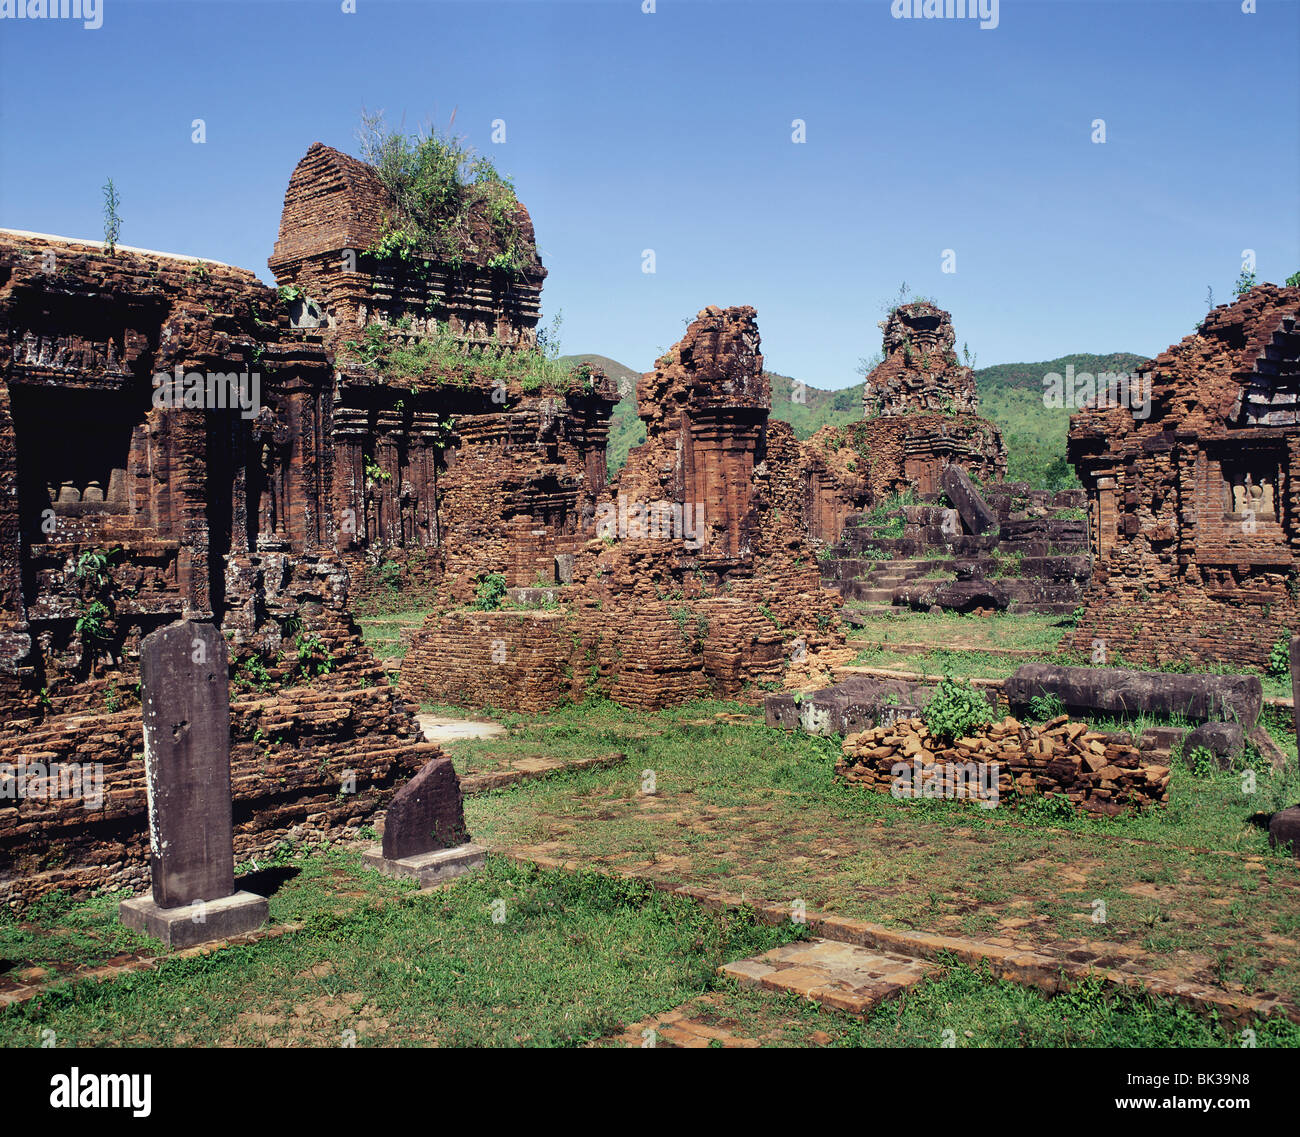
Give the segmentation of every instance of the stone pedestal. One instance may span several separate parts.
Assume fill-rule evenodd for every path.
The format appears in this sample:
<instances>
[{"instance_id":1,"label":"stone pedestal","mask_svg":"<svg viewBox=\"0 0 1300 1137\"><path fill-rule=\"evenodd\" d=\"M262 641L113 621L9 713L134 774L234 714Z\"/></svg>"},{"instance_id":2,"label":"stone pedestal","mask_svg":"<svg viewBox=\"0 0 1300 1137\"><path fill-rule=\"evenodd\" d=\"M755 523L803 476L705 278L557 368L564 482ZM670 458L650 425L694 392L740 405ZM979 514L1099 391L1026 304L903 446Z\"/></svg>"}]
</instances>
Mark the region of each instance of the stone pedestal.
<instances>
[{"instance_id":1,"label":"stone pedestal","mask_svg":"<svg viewBox=\"0 0 1300 1137\"><path fill-rule=\"evenodd\" d=\"M363 851L363 859L367 864L388 876L416 879L421 887L427 887L469 872L484 865L487 849L471 842L453 848L436 850L395 859L384 857L381 845L372 846Z\"/></svg>"},{"instance_id":2,"label":"stone pedestal","mask_svg":"<svg viewBox=\"0 0 1300 1137\"><path fill-rule=\"evenodd\" d=\"M268 920L269 908L267 899L245 891L240 891L216 900L166 909L160 908L152 897L146 896L123 901L119 908L119 919L124 926L158 939L168 948L183 948L206 942L230 938L257 929Z\"/></svg>"}]
</instances>

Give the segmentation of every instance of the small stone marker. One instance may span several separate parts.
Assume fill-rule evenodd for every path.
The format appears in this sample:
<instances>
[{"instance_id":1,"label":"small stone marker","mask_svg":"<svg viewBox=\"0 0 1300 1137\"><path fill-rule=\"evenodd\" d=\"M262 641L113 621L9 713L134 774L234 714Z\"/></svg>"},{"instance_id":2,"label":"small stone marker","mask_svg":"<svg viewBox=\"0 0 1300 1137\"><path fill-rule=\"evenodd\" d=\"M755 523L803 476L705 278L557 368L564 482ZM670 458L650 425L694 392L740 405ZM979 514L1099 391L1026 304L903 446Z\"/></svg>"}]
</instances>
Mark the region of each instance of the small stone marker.
<instances>
[{"instance_id":1,"label":"small stone marker","mask_svg":"<svg viewBox=\"0 0 1300 1137\"><path fill-rule=\"evenodd\" d=\"M151 857L152 896L123 901L118 912L123 924L162 940L168 947L182 947L236 935L258 928L268 916L268 900L247 892L235 892L229 737L230 726L227 644L214 624L181 621L149 634L142 643L141 670L144 742Z\"/></svg>"},{"instance_id":2,"label":"small stone marker","mask_svg":"<svg viewBox=\"0 0 1300 1137\"><path fill-rule=\"evenodd\" d=\"M382 845L364 850L363 857L367 863L388 875L414 877L424 887L469 871L485 862L486 849L468 842L464 823L462 795L451 759L444 755L430 760L390 801L385 818Z\"/></svg>"}]
</instances>

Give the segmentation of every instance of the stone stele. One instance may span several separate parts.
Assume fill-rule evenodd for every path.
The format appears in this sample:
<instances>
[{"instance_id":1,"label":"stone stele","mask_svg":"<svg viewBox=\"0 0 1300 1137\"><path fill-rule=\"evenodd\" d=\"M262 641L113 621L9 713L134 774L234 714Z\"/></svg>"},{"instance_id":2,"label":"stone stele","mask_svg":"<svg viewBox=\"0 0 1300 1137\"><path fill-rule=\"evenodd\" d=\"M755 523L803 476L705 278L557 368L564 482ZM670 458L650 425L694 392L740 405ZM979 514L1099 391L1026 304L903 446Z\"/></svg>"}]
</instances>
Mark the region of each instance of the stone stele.
<instances>
[{"instance_id":1,"label":"stone stele","mask_svg":"<svg viewBox=\"0 0 1300 1137\"><path fill-rule=\"evenodd\" d=\"M260 926L269 914L266 898L235 891L229 739L230 729L227 644L213 624L182 620L148 635L142 643L141 670L144 742L153 896L124 901L120 907L121 922L175 947L235 936Z\"/></svg>"}]
</instances>

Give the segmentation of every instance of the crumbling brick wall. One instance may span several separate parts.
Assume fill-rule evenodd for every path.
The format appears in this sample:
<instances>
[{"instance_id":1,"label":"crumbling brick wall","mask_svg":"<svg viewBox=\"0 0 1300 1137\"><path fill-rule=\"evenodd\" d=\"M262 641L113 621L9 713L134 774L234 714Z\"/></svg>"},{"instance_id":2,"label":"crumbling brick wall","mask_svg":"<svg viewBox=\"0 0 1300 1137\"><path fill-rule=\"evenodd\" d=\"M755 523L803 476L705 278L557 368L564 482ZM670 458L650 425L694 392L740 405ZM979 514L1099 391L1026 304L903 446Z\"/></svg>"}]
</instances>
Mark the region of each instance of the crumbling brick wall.
<instances>
[{"instance_id":1,"label":"crumbling brick wall","mask_svg":"<svg viewBox=\"0 0 1300 1137\"><path fill-rule=\"evenodd\" d=\"M798 446L788 425L768 419L770 400L753 308L704 308L682 339L638 385L639 410L646 423L647 442L633 450L620 477L599 496L574 557L571 586L558 590L557 603L563 611L510 614L528 629L512 657L510 636L487 637L465 613L436 612L416 636L400 674L403 688L420 698L454 698L457 692L495 683L518 697L544 703L601 693L631 706L653 708L705 694L748 698L781 681L789 666L842 646L837 598L822 588L805 521L806 493ZM504 660L491 658L494 637L504 649ZM549 652L537 646L549 638Z\"/></svg>"},{"instance_id":2,"label":"crumbling brick wall","mask_svg":"<svg viewBox=\"0 0 1300 1137\"><path fill-rule=\"evenodd\" d=\"M1197 331L1138 369L1151 382L1148 418L1142 405L1116 405L1110 395L1072 417L1068 452L1087 491L1094 572L1072 646L1108 661L1184 661L1262 666L1276 640L1300 627L1300 437L1296 402L1300 392L1300 290L1265 284L1212 311Z\"/></svg>"},{"instance_id":3,"label":"crumbling brick wall","mask_svg":"<svg viewBox=\"0 0 1300 1137\"><path fill-rule=\"evenodd\" d=\"M85 798L43 794L0 797L0 895L15 907L57 886L80 894L98 887L143 884L148 862L138 695L140 641L150 632L179 618L213 619L230 639L235 697L232 725L237 852L258 852L296 831L336 832L374 814L398 783L439 751L423 743L412 712L365 647L347 610L348 575L334 550L332 431L333 369L319 332L294 328L276 294L242 270L181 257L0 232L0 480L10 492L0 496L0 712L0 760L8 774L52 764L103 763L103 807L87 810ZM208 374L241 379L214 403Z\"/></svg>"},{"instance_id":4,"label":"crumbling brick wall","mask_svg":"<svg viewBox=\"0 0 1300 1137\"><path fill-rule=\"evenodd\" d=\"M286 191L279 238L269 264L282 288L293 292L296 318L319 327L335 354L339 379L333 414L333 504L339 540L359 596L391 597L394 590L410 604L428 604L440 588L444 599L472 597L477 580L500 571L513 587L556 580L556 558L574 555L579 528L605 484L605 448L616 391L596 368L580 368L573 379L547 389L511 376L507 356L534 349L544 277L530 217L521 202L515 205L517 272L493 266L503 247L485 201L473 200L468 208L471 254L452 265L427 252L405 258L381 255L378 247L386 220L392 220L396 208L372 166L316 142L295 168ZM374 336L394 353L450 338L464 354L408 375L373 357Z\"/></svg>"}]
</instances>

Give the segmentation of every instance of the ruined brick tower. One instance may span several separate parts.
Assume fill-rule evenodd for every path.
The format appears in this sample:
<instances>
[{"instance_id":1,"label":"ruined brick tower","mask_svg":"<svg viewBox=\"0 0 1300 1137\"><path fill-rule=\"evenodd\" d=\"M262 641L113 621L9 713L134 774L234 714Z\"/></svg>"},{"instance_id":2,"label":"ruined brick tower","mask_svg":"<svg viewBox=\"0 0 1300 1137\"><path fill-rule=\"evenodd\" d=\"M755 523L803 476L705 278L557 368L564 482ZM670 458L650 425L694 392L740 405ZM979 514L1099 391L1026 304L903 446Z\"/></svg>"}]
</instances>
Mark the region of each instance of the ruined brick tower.
<instances>
[{"instance_id":1,"label":"ruined brick tower","mask_svg":"<svg viewBox=\"0 0 1300 1137\"><path fill-rule=\"evenodd\" d=\"M1300 289L1264 284L1213 310L1195 332L1137 370L1150 387L1138 406L1093 406L1072 417L1067 451L1088 494L1094 572L1084 615L1073 637L1076 648L1135 661L1180 660L1264 665L1274 642L1300 627L1300 318Z\"/></svg>"},{"instance_id":2,"label":"ruined brick tower","mask_svg":"<svg viewBox=\"0 0 1300 1137\"><path fill-rule=\"evenodd\" d=\"M978 400L973 370L960 364L954 348L955 335L949 314L925 300L896 307L881 324L885 359L867 377L864 387L864 417L893 416L912 412L925 413L978 412Z\"/></svg>"},{"instance_id":3,"label":"ruined brick tower","mask_svg":"<svg viewBox=\"0 0 1300 1137\"><path fill-rule=\"evenodd\" d=\"M484 574L501 572L511 586L555 582L577 549L581 518L592 515L595 496L604 488L609 418L617 398L612 382L593 367L534 381L520 379L510 357L533 359L545 271L538 257L531 218L521 202L510 207L516 235L513 269L501 267L503 240L486 201L472 196L467 212L468 253L454 264L419 250L405 257L382 252L382 235L396 208L372 166L316 142L290 177L271 268L282 288L291 290L294 319L319 326L335 355L336 391L332 406L333 531L350 569L354 594L363 598L397 578L410 597L424 601L442 584L454 596L469 597ZM391 355L407 359L405 368L391 364Z\"/></svg>"}]
</instances>

